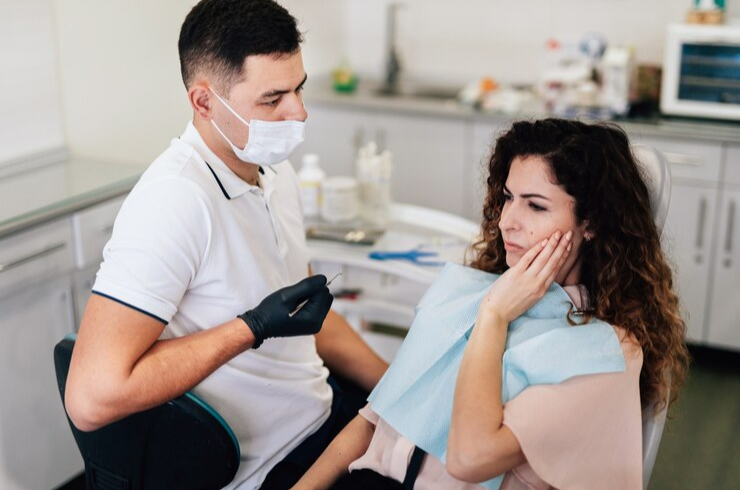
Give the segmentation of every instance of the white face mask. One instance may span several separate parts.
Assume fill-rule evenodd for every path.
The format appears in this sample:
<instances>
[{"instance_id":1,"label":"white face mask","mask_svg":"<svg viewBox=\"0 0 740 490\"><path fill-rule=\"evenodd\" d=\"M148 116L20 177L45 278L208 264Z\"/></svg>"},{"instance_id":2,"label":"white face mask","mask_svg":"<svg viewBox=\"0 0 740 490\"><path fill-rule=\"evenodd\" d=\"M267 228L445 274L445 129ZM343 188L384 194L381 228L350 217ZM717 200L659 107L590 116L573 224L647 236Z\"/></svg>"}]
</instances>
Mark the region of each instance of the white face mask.
<instances>
[{"instance_id":1,"label":"white face mask","mask_svg":"<svg viewBox=\"0 0 740 490\"><path fill-rule=\"evenodd\" d=\"M211 118L211 121L215 128L229 144L237 157L244 162L257 164L263 166L271 166L286 160L295 149L305 140L305 122L299 121L270 121L252 120L248 123L223 99L211 88L212 92L224 105L228 110L249 128L247 144L242 150L232 143Z\"/></svg>"}]
</instances>

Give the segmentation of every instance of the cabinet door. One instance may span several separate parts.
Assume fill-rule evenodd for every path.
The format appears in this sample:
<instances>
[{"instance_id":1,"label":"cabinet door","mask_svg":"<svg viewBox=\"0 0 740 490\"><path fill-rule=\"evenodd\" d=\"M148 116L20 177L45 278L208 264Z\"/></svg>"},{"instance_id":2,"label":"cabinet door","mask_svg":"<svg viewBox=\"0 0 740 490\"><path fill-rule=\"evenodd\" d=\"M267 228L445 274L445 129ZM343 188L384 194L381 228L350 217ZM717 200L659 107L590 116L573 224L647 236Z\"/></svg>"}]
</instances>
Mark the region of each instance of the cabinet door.
<instances>
[{"instance_id":1,"label":"cabinet door","mask_svg":"<svg viewBox=\"0 0 740 490\"><path fill-rule=\"evenodd\" d=\"M734 188L723 192L719 217L719 232L717 236L714 273L711 308L709 309L707 342L725 348L740 349L740 278L740 188Z\"/></svg>"},{"instance_id":2,"label":"cabinet door","mask_svg":"<svg viewBox=\"0 0 740 490\"><path fill-rule=\"evenodd\" d=\"M672 188L671 201L663 236L664 244L669 256L677 267L674 279L684 312L687 313L688 340L698 342L705 341L704 330L710 267L710 254L716 202L718 190L710 188L705 188L674 184Z\"/></svg>"},{"instance_id":3,"label":"cabinet door","mask_svg":"<svg viewBox=\"0 0 740 490\"><path fill-rule=\"evenodd\" d=\"M79 327L94 285L99 267L98 265L74 272L73 296L73 300L75 315L75 319L74 323L76 332Z\"/></svg>"},{"instance_id":4,"label":"cabinet door","mask_svg":"<svg viewBox=\"0 0 740 490\"><path fill-rule=\"evenodd\" d=\"M637 135L631 138L633 143L641 142L652 146L661 151L671 165L671 171L673 179L689 179L698 181L717 182L721 180L721 166L723 149L721 143L681 138L668 138L652 136L646 137Z\"/></svg>"},{"instance_id":5,"label":"cabinet door","mask_svg":"<svg viewBox=\"0 0 740 490\"><path fill-rule=\"evenodd\" d=\"M42 285L0 299L0 405L0 488L7 490L48 489L57 487L83 470L83 463L69 427L57 387L53 358L53 349L56 343L73 330L73 318L70 280L66 278L46 282Z\"/></svg>"},{"instance_id":6,"label":"cabinet door","mask_svg":"<svg viewBox=\"0 0 740 490\"><path fill-rule=\"evenodd\" d=\"M355 176L355 161L357 150L361 145L377 137L372 130L371 117L368 113L326 106L313 106L308 103L307 108L309 115L306 128L306 138L304 142L292 156L291 160L296 171L300 168L303 155L310 153L317 153L320 158L320 165L325 171L328 176Z\"/></svg>"},{"instance_id":7,"label":"cabinet door","mask_svg":"<svg viewBox=\"0 0 740 490\"><path fill-rule=\"evenodd\" d=\"M376 116L376 125L381 140L385 140L385 147L392 152L394 165L391 192L395 202L411 204L440 210L460 216L463 212L464 194L470 191L465 185L463 177L463 169L465 157L465 121L458 119L436 119L418 116L384 114Z\"/></svg>"}]
</instances>

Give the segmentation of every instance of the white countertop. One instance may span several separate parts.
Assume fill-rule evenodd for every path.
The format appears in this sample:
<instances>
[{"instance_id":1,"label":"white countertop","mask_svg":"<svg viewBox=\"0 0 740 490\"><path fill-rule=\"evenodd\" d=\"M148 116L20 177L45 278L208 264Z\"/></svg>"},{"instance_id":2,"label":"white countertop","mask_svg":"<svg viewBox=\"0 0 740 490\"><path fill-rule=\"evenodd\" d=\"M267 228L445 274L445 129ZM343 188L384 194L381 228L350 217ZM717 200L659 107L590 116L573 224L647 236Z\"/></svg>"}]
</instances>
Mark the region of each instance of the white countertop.
<instances>
[{"instance_id":1,"label":"white countertop","mask_svg":"<svg viewBox=\"0 0 740 490\"><path fill-rule=\"evenodd\" d=\"M549 117L554 115L543 112L509 113L495 111L479 110L460 104L453 100L426 99L415 97L378 95L361 83L356 92L349 94L337 93L326 83L318 83L307 88L305 99L307 106L316 105L329 105L338 107L433 116L481 121L508 122L516 120ZM611 121L623 127L628 133L637 132L647 135L675 138L687 138L728 142L740 142L740 122L679 118L662 118L657 116L653 118L634 119L620 118Z\"/></svg>"},{"instance_id":2,"label":"white countertop","mask_svg":"<svg viewBox=\"0 0 740 490\"><path fill-rule=\"evenodd\" d=\"M51 164L9 176L0 179L0 237L9 235L33 226L129 192L139 178L145 167L74 159Z\"/></svg>"}]
</instances>

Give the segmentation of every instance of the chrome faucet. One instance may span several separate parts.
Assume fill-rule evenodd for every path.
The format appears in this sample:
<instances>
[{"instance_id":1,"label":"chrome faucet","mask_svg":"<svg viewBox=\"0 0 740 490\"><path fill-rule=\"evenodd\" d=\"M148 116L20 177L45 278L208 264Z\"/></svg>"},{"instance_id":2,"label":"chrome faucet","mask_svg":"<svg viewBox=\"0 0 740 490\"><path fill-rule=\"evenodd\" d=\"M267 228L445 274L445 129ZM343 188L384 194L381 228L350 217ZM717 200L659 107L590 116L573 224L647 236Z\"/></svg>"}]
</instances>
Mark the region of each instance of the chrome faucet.
<instances>
[{"instance_id":1,"label":"chrome faucet","mask_svg":"<svg viewBox=\"0 0 740 490\"><path fill-rule=\"evenodd\" d=\"M397 50L396 42L397 20L397 12L399 8L402 8L403 4L397 3L391 3L387 5L386 20L386 44L387 50L386 59L385 82L384 91L390 93L396 93L398 82L401 70L401 65Z\"/></svg>"}]
</instances>

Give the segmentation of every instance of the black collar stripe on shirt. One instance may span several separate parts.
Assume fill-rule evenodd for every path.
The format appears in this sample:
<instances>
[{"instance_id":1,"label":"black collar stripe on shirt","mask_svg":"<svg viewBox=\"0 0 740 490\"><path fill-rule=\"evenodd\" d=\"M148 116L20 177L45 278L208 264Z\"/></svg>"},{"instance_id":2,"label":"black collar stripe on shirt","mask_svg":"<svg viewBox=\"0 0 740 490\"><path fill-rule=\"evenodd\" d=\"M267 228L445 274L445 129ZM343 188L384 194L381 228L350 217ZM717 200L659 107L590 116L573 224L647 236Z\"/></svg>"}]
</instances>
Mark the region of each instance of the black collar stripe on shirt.
<instances>
[{"instance_id":1,"label":"black collar stripe on shirt","mask_svg":"<svg viewBox=\"0 0 740 490\"><path fill-rule=\"evenodd\" d=\"M225 189L215 172L212 168L208 163L209 162L205 162L212 174L219 186L224 196L229 200L231 200L231 198Z\"/></svg>"}]
</instances>

